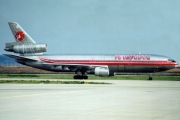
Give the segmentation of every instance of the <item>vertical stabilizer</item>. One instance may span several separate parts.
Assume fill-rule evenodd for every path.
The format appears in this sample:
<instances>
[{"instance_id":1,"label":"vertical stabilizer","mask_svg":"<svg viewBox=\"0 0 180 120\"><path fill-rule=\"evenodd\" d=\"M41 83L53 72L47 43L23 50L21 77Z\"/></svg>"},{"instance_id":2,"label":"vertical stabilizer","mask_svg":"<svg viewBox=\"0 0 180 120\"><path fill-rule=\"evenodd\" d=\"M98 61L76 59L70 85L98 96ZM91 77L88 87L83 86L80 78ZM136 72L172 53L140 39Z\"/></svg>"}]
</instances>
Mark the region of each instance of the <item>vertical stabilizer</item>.
<instances>
[{"instance_id":1,"label":"vertical stabilizer","mask_svg":"<svg viewBox=\"0 0 180 120\"><path fill-rule=\"evenodd\" d=\"M8 23L9 25L11 30L16 41L17 42L24 44L35 44L36 42L24 31L18 23L14 22L10 22Z\"/></svg>"},{"instance_id":2,"label":"vertical stabilizer","mask_svg":"<svg viewBox=\"0 0 180 120\"><path fill-rule=\"evenodd\" d=\"M36 42L24 31L18 23L12 22L7 23L9 24L11 30L16 41L17 42L7 43L6 42L6 46L4 50L10 52L19 53L21 55L25 56L32 55L30 56L35 55L42 55L44 51L45 53L47 49L47 45L45 44L36 44Z\"/></svg>"}]
</instances>

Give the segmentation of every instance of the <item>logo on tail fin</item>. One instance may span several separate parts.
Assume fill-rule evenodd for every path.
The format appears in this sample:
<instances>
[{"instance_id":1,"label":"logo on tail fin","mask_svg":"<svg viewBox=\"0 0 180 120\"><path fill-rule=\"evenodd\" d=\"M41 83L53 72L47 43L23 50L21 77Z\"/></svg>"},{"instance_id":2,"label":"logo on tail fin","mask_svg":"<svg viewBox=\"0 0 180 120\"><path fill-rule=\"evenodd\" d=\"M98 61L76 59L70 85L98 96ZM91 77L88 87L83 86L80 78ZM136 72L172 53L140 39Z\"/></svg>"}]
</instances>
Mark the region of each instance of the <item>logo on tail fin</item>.
<instances>
[{"instance_id":1,"label":"logo on tail fin","mask_svg":"<svg viewBox=\"0 0 180 120\"><path fill-rule=\"evenodd\" d=\"M17 31L19 32L16 32L15 38L19 41L23 41L25 37L25 34L21 31Z\"/></svg>"}]
</instances>

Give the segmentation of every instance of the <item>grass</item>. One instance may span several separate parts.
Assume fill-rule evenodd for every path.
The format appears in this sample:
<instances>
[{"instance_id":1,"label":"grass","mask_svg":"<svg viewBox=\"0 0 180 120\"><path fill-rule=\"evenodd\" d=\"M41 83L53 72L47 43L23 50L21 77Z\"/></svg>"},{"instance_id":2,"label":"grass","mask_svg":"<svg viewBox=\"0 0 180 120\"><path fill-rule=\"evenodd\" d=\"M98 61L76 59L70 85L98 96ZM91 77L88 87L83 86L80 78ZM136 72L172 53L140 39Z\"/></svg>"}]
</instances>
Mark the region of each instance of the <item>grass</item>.
<instances>
[{"instance_id":1,"label":"grass","mask_svg":"<svg viewBox=\"0 0 180 120\"><path fill-rule=\"evenodd\" d=\"M99 82L91 82L77 81L53 81L45 80L41 81L35 80L0 80L0 84L109 84L111 83Z\"/></svg>"},{"instance_id":2,"label":"grass","mask_svg":"<svg viewBox=\"0 0 180 120\"><path fill-rule=\"evenodd\" d=\"M49 74L39 75L34 74L36 75L21 75L5 74L0 74L0 78L21 78L19 79L24 78L30 78L34 79L32 78L41 79L73 79L73 75L69 74L71 75L53 75ZM89 80L146 80L148 79L148 75L138 76L114 76L106 77L102 77L92 75L88 76L89 78ZM176 81L180 81L180 76L153 76L153 80L161 80Z\"/></svg>"}]
</instances>

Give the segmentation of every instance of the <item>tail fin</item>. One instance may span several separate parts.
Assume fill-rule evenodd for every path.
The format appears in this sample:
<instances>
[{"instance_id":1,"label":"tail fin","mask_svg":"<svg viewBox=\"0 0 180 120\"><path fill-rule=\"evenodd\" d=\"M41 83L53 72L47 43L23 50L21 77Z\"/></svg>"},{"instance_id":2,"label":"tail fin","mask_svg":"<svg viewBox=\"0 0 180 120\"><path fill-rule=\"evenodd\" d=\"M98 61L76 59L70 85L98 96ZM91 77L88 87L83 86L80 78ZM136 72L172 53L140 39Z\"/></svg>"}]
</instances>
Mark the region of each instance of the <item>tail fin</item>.
<instances>
[{"instance_id":1,"label":"tail fin","mask_svg":"<svg viewBox=\"0 0 180 120\"><path fill-rule=\"evenodd\" d=\"M36 42L22 29L18 23L13 22L9 22L9 25L14 37L16 41L17 42L10 43L6 43L6 48L3 50L10 52L19 53L19 54L24 56L27 55L42 55L44 51L45 53L47 49L47 45L45 44L36 44Z\"/></svg>"},{"instance_id":2,"label":"tail fin","mask_svg":"<svg viewBox=\"0 0 180 120\"><path fill-rule=\"evenodd\" d=\"M17 43L18 42L22 42L24 44L28 43L31 44L36 44L36 42L24 31L18 23L12 22L7 23L9 24L11 30L14 37Z\"/></svg>"}]
</instances>

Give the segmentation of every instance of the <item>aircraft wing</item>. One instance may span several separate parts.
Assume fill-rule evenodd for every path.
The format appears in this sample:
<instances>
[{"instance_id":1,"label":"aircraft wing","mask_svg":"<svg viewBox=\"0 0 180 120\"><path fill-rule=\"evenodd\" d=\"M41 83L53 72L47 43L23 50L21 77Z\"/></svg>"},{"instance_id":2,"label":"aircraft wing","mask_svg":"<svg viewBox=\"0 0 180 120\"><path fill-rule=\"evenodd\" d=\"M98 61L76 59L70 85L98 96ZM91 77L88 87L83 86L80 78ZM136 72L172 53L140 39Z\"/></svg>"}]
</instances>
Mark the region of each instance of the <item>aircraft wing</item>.
<instances>
[{"instance_id":1,"label":"aircraft wing","mask_svg":"<svg viewBox=\"0 0 180 120\"><path fill-rule=\"evenodd\" d=\"M2 54L4 55L14 59L17 60L31 61L38 61L36 60L35 59L22 56L15 55L9 54Z\"/></svg>"},{"instance_id":2,"label":"aircraft wing","mask_svg":"<svg viewBox=\"0 0 180 120\"><path fill-rule=\"evenodd\" d=\"M48 63L42 63L46 65L60 66L66 67L70 69L72 70L70 71L74 71L77 69L92 70L97 67L106 67L108 66L100 65L94 65L80 64L62 64Z\"/></svg>"}]
</instances>

